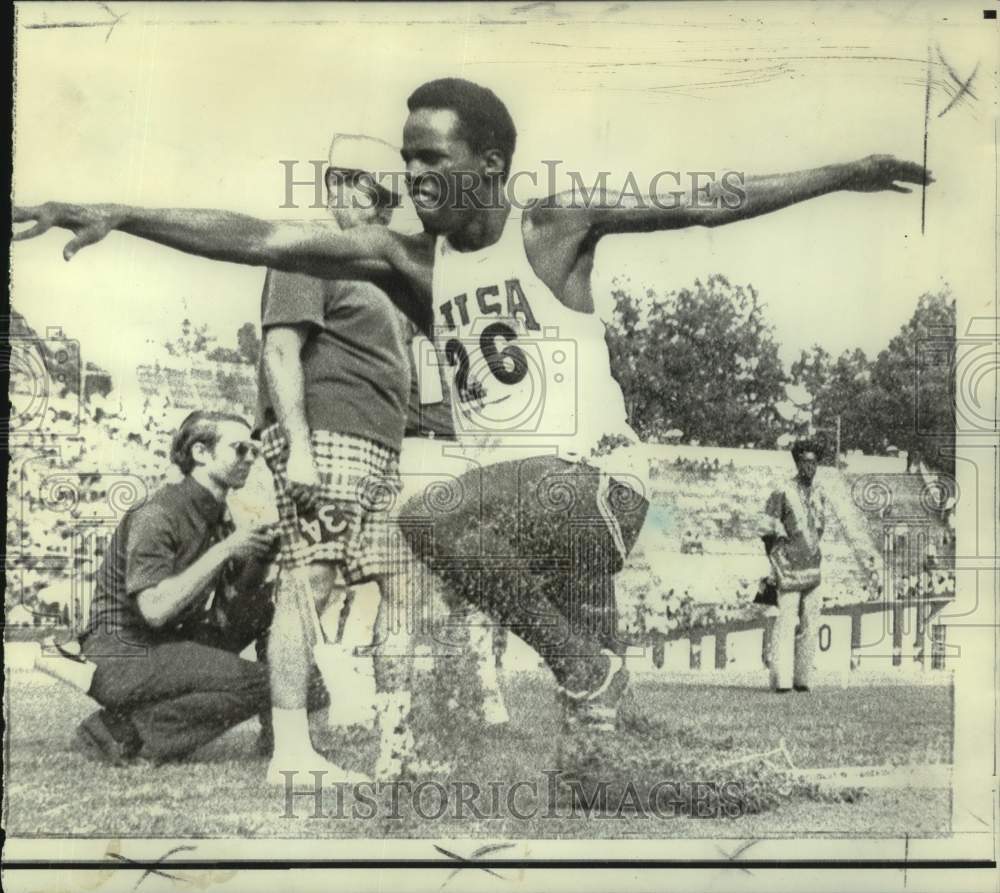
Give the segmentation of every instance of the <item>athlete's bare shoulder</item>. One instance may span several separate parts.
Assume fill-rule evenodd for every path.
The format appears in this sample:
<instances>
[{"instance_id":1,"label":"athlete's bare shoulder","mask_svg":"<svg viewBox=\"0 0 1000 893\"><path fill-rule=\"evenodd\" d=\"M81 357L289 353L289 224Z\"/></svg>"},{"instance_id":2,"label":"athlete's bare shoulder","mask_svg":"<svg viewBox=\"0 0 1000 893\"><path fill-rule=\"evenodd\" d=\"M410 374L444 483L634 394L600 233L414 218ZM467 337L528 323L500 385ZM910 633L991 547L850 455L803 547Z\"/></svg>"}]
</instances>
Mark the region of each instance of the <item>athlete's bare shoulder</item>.
<instances>
[{"instance_id":1,"label":"athlete's bare shoulder","mask_svg":"<svg viewBox=\"0 0 1000 893\"><path fill-rule=\"evenodd\" d=\"M590 285L596 241L591 236L591 230L584 215L558 195L531 204L525 208L522 218L522 230L527 258L538 276L564 305L579 312L592 313L594 308Z\"/></svg>"}]
</instances>

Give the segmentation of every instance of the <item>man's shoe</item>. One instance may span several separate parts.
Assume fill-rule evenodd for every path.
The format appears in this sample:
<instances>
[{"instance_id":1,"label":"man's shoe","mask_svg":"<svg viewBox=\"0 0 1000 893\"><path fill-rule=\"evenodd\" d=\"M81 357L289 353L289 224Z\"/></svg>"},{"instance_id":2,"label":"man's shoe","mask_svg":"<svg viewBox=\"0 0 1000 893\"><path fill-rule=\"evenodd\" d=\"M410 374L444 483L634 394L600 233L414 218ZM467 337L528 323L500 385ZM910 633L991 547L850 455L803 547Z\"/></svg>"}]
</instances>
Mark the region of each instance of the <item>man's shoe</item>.
<instances>
[{"instance_id":1,"label":"man's shoe","mask_svg":"<svg viewBox=\"0 0 1000 893\"><path fill-rule=\"evenodd\" d=\"M785 694L789 693L793 690L787 687L778 687L773 689L774 693L781 694Z\"/></svg>"},{"instance_id":2,"label":"man's shoe","mask_svg":"<svg viewBox=\"0 0 1000 893\"><path fill-rule=\"evenodd\" d=\"M806 685L796 684L793 689L797 692L803 692L807 693L811 691L810 686Z\"/></svg>"},{"instance_id":3,"label":"man's shoe","mask_svg":"<svg viewBox=\"0 0 1000 893\"><path fill-rule=\"evenodd\" d=\"M96 712L80 723L77 729L75 743L77 748L91 759L113 766L126 766L134 762L141 748L141 739L128 717L117 716L103 709Z\"/></svg>"}]
</instances>

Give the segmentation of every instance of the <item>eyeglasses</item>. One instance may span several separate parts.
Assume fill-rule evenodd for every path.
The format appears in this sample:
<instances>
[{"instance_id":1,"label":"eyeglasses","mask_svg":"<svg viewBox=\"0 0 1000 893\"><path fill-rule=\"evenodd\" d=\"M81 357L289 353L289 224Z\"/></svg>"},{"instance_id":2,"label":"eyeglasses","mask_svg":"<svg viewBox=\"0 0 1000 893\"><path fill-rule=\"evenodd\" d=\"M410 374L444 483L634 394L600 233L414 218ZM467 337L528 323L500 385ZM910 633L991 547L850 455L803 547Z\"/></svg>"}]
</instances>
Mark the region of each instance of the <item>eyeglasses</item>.
<instances>
[{"instance_id":1,"label":"eyeglasses","mask_svg":"<svg viewBox=\"0 0 1000 893\"><path fill-rule=\"evenodd\" d=\"M259 444L253 441L236 441L229 444L239 459L244 460L249 457L252 461L256 460L261 454L261 448Z\"/></svg>"}]
</instances>

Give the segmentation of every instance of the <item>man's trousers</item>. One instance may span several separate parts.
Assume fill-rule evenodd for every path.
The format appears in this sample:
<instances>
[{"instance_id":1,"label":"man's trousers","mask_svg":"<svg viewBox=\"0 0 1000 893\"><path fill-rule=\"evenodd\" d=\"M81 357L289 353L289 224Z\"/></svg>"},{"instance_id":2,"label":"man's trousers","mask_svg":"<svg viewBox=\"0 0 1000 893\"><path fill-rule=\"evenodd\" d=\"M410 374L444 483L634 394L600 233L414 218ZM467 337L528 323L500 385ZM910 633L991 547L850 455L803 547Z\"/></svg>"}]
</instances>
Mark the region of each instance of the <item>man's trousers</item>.
<instances>
[{"instance_id":1,"label":"man's trousers","mask_svg":"<svg viewBox=\"0 0 1000 893\"><path fill-rule=\"evenodd\" d=\"M159 762L182 758L234 726L270 708L268 666L263 660L273 607L268 588L241 601L234 625L222 627L206 623L191 628L187 639L143 646L131 645L105 630L87 635L82 650L97 667L89 694L119 722L130 721L142 743L136 756ZM253 641L257 642L258 661L245 660L238 655Z\"/></svg>"},{"instance_id":2,"label":"man's trousers","mask_svg":"<svg viewBox=\"0 0 1000 893\"><path fill-rule=\"evenodd\" d=\"M808 590L778 593L778 613L772 629L770 663L772 688L787 689L793 686L809 686L817 649L822 603L821 585Z\"/></svg>"}]
</instances>

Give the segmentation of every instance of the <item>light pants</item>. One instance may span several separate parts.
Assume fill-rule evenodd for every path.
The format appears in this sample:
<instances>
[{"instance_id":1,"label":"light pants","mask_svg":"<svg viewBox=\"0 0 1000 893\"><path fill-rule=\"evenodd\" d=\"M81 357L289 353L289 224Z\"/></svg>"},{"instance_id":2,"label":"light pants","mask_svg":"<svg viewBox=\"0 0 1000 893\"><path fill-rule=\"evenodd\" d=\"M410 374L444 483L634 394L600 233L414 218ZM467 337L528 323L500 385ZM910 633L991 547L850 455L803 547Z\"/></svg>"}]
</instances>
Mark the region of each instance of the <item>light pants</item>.
<instances>
[{"instance_id":1,"label":"light pants","mask_svg":"<svg viewBox=\"0 0 1000 893\"><path fill-rule=\"evenodd\" d=\"M770 663L772 689L809 685L816 654L822 603L821 586L817 586L808 591L778 593L778 613L772 629Z\"/></svg>"}]
</instances>

